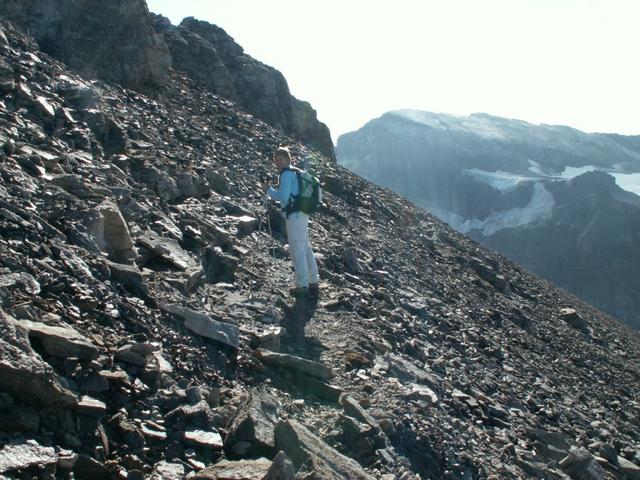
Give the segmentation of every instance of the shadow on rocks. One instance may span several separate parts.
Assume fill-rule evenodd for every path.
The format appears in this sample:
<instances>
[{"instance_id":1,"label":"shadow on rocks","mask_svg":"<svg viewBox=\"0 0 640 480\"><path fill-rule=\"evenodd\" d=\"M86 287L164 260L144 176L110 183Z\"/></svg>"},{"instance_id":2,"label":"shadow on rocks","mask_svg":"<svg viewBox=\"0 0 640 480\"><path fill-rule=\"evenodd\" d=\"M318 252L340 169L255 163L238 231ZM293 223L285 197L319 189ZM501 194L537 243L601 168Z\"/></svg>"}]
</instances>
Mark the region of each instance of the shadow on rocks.
<instances>
[{"instance_id":1,"label":"shadow on rocks","mask_svg":"<svg viewBox=\"0 0 640 480\"><path fill-rule=\"evenodd\" d=\"M305 338L304 330L306 325L314 316L318 303L318 297L296 297L294 304L286 311L285 316L282 323L287 330L288 336L292 341L298 344L304 342Z\"/></svg>"}]
</instances>

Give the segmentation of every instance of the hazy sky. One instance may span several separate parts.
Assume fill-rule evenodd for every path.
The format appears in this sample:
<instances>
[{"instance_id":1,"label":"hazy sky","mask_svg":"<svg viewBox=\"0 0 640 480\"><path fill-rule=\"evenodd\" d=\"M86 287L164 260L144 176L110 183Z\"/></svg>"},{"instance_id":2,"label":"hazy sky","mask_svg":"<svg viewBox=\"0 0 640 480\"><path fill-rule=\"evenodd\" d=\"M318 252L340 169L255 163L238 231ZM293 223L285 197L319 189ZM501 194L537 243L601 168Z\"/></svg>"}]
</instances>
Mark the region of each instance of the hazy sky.
<instances>
[{"instance_id":1,"label":"hazy sky","mask_svg":"<svg viewBox=\"0 0 640 480\"><path fill-rule=\"evenodd\" d=\"M188 15L216 24L234 38L249 55L283 72L293 96L309 102L317 110L319 119L329 126L335 143L339 135L360 128L363 124L389 110L408 108L465 115L480 112L532 122L568 125L586 131L640 135L640 0L436 0L200 0L146 0L151 11L168 16L175 25Z\"/></svg>"}]
</instances>

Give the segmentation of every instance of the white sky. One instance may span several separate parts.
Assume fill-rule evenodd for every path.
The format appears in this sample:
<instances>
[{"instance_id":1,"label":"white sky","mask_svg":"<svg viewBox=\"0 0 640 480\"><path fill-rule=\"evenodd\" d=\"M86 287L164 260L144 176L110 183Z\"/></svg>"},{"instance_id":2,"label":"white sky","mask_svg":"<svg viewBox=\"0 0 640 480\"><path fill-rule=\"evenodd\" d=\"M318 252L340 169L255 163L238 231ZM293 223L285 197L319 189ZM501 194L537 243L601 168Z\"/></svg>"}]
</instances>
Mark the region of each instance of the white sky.
<instances>
[{"instance_id":1,"label":"white sky","mask_svg":"<svg viewBox=\"0 0 640 480\"><path fill-rule=\"evenodd\" d=\"M190 15L223 28L250 56L283 72L293 96L309 102L317 110L319 119L328 125L335 143L339 135L360 128L364 123L390 110L408 108L464 115L480 112L532 122L568 125L589 132L613 132L631 135L640 135L640 0L394 0L146 0L151 11L165 15L175 24Z\"/></svg>"}]
</instances>

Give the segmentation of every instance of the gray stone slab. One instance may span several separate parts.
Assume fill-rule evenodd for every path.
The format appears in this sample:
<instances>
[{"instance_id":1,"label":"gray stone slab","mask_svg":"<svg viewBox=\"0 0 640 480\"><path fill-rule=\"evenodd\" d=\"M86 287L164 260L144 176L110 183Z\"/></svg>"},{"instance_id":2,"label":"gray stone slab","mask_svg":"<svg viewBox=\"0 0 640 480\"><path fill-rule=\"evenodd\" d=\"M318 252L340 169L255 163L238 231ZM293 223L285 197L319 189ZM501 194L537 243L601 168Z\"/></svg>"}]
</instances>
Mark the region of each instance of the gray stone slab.
<instances>
[{"instance_id":1,"label":"gray stone slab","mask_svg":"<svg viewBox=\"0 0 640 480\"><path fill-rule=\"evenodd\" d=\"M267 474L271 466L272 462L264 458L260 458L256 460L249 460L233 461L223 460L210 467L203 470L192 477L195 480L263 480Z\"/></svg>"},{"instance_id":2,"label":"gray stone slab","mask_svg":"<svg viewBox=\"0 0 640 480\"><path fill-rule=\"evenodd\" d=\"M258 349L254 352L256 357L264 363L284 368L324 380L332 379L333 375L330 369L324 364L292 355L274 352L264 349Z\"/></svg>"},{"instance_id":3,"label":"gray stone slab","mask_svg":"<svg viewBox=\"0 0 640 480\"><path fill-rule=\"evenodd\" d=\"M75 357L84 360L92 360L98 358L100 352L97 347L75 329L69 326L55 326L42 323L24 320L19 323L26 328L31 335L41 339L44 348L49 355L62 358Z\"/></svg>"},{"instance_id":4,"label":"gray stone slab","mask_svg":"<svg viewBox=\"0 0 640 480\"><path fill-rule=\"evenodd\" d=\"M185 322L184 324L186 328L200 335L223 343L237 349L239 346L239 328L234 325L217 321L205 314L191 310L176 304L161 304L161 309L169 313L182 317Z\"/></svg>"}]
</instances>

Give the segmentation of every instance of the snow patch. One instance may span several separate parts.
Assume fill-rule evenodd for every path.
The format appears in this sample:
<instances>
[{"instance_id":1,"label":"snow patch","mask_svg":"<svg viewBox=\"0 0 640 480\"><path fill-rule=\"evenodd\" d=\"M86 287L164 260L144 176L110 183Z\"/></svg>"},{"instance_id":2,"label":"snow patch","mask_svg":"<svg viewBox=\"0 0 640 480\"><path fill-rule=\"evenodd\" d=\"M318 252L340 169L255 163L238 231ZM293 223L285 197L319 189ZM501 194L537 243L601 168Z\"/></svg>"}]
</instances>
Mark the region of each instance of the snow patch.
<instances>
[{"instance_id":1,"label":"snow patch","mask_svg":"<svg viewBox=\"0 0 640 480\"><path fill-rule=\"evenodd\" d=\"M528 162L530 166L528 169L528 171L536 175L541 176L548 176L548 174L544 171L542 167L539 163L529 159Z\"/></svg>"},{"instance_id":2,"label":"snow patch","mask_svg":"<svg viewBox=\"0 0 640 480\"><path fill-rule=\"evenodd\" d=\"M555 205L555 201L552 194L547 190L541 182L536 182L533 189L533 194L531 199L525 207L518 207L510 210L495 212L483 220L480 220L476 218L464 220L460 216L450 212L440 215L436 214L454 228L464 234L474 230L481 230L483 235L489 236L503 229L520 227L551 216Z\"/></svg>"},{"instance_id":3,"label":"snow patch","mask_svg":"<svg viewBox=\"0 0 640 480\"><path fill-rule=\"evenodd\" d=\"M567 166L559 175L560 178L567 180L569 180L588 172L592 172L600 169L594 166L587 166L577 167Z\"/></svg>"},{"instance_id":4,"label":"snow patch","mask_svg":"<svg viewBox=\"0 0 640 480\"><path fill-rule=\"evenodd\" d=\"M533 181L531 177L519 175L501 171L489 172L474 168L472 169L463 169L461 173L472 177L477 180L490 185L494 188L500 191L507 191L515 188L521 183Z\"/></svg>"},{"instance_id":5,"label":"snow patch","mask_svg":"<svg viewBox=\"0 0 640 480\"><path fill-rule=\"evenodd\" d=\"M640 196L640 173L621 173L618 171L619 165L614 165L612 169L604 169L593 166L573 167L566 167L560 175L560 177L566 180L572 179L587 172L598 171L602 171L614 177L617 185L624 190Z\"/></svg>"},{"instance_id":6,"label":"snow patch","mask_svg":"<svg viewBox=\"0 0 640 480\"><path fill-rule=\"evenodd\" d=\"M496 139L505 140L509 137L504 130L495 124L491 118L481 114L468 116L461 116L449 114L437 114L430 112L408 109L403 109L390 112L391 113L420 124L428 126L435 129L453 131L463 131L473 135L488 139Z\"/></svg>"}]
</instances>

